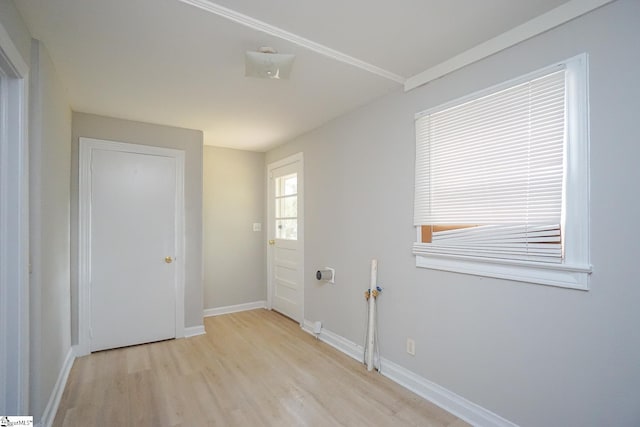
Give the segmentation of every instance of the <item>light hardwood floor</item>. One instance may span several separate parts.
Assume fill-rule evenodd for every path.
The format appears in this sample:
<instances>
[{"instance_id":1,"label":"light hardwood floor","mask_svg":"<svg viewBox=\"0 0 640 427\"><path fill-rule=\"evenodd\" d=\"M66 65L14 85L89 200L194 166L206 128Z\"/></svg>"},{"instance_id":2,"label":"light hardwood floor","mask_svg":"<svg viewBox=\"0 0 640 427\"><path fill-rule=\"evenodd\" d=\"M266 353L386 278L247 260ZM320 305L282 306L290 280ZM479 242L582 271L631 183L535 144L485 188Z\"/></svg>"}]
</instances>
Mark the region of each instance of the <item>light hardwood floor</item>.
<instances>
[{"instance_id":1,"label":"light hardwood floor","mask_svg":"<svg viewBox=\"0 0 640 427\"><path fill-rule=\"evenodd\" d=\"M181 426L185 427L212 426L436 426L460 427L468 424L376 373L368 373L363 365L302 331L296 323L276 313L265 309L205 318L206 335L100 352L75 360L53 426Z\"/></svg>"}]
</instances>

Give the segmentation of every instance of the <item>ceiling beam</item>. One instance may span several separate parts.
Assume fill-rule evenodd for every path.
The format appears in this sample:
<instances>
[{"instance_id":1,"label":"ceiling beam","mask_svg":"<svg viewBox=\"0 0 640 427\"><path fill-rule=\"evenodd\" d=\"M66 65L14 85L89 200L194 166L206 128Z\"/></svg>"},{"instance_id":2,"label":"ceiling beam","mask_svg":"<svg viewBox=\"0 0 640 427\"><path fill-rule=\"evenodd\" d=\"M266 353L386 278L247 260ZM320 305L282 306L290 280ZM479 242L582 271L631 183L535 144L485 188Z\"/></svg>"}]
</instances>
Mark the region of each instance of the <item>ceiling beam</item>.
<instances>
[{"instance_id":1,"label":"ceiling beam","mask_svg":"<svg viewBox=\"0 0 640 427\"><path fill-rule=\"evenodd\" d=\"M562 5L504 33L478 45L433 67L426 70L407 79L404 85L405 92L412 90L427 83L510 47L561 25L615 0L570 0Z\"/></svg>"},{"instance_id":2,"label":"ceiling beam","mask_svg":"<svg viewBox=\"0 0 640 427\"><path fill-rule=\"evenodd\" d=\"M403 85L406 79L401 76L323 45L251 17L222 6L207 0L178 0L184 3L201 9L253 29L282 39L330 58L361 69L368 72Z\"/></svg>"}]
</instances>

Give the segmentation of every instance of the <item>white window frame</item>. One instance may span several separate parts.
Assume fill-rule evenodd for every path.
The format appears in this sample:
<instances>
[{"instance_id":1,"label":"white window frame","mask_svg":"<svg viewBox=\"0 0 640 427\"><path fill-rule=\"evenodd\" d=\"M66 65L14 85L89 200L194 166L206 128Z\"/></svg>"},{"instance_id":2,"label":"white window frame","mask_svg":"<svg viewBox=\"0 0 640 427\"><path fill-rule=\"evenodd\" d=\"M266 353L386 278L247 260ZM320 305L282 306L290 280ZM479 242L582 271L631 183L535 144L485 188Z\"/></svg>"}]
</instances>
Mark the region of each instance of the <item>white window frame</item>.
<instances>
[{"instance_id":1,"label":"white window frame","mask_svg":"<svg viewBox=\"0 0 640 427\"><path fill-rule=\"evenodd\" d=\"M415 251L417 267L512 280L516 281L583 290L589 290L589 279L592 269L589 259L590 249L589 225L590 221L589 208L589 141L588 64L588 54L582 54L526 75L475 93L417 114L418 117L464 103L549 73L559 69L566 69L567 113L566 119L567 131L567 139L565 149L565 186L566 190L563 214L563 237L564 259L561 264L544 263L538 262L479 258L444 254L422 254ZM416 226L417 242L421 242L421 226Z\"/></svg>"}]
</instances>

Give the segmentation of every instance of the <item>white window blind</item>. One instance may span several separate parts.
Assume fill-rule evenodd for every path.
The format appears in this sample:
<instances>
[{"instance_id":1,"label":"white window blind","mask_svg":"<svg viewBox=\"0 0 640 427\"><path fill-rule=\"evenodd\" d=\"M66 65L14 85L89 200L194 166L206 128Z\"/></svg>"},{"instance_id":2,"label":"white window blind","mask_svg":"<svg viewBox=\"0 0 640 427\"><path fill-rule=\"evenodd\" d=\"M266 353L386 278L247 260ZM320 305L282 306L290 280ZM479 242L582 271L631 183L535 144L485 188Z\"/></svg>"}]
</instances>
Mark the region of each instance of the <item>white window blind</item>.
<instances>
[{"instance_id":1,"label":"white window blind","mask_svg":"<svg viewBox=\"0 0 640 427\"><path fill-rule=\"evenodd\" d=\"M420 115L416 118L416 167L414 221L415 226L434 226L430 243L417 242L414 246L414 254L435 254L555 263L561 263L563 259L562 237L565 186L566 94L566 70L556 70L547 74L461 104Z\"/></svg>"}]
</instances>

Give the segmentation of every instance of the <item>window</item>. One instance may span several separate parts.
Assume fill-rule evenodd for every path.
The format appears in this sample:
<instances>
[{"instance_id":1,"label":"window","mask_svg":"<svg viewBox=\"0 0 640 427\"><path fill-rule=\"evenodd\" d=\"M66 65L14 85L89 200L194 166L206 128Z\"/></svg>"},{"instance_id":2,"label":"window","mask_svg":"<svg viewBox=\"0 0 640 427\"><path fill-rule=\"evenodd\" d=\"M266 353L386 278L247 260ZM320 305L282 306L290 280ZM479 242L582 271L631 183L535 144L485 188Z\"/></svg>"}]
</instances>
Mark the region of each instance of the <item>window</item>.
<instances>
[{"instance_id":1,"label":"window","mask_svg":"<svg viewBox=\"0 0 640 427\"><path fill-rule=\"evenodd\" d=\"M416 115L416 162L414 224L417 228L417 241L413 248L417 266L543 284L588 290L588 278L591 270L588 259L588 151L587 56L581 55L507 83Z\"/></svg>"},{"instance_id":2,"label":"window","mask_svg":"<svg viewBox=\"0 0 640 427\"><path fill-rule=\"evenodd\" d=\"M286 175L275 178L275 215L276 229L275 237L278 239L293 240L297 240L297 219L298 215L297 202L298 198L297 187L297 173Z\"/></svg>"}]
</instances>

